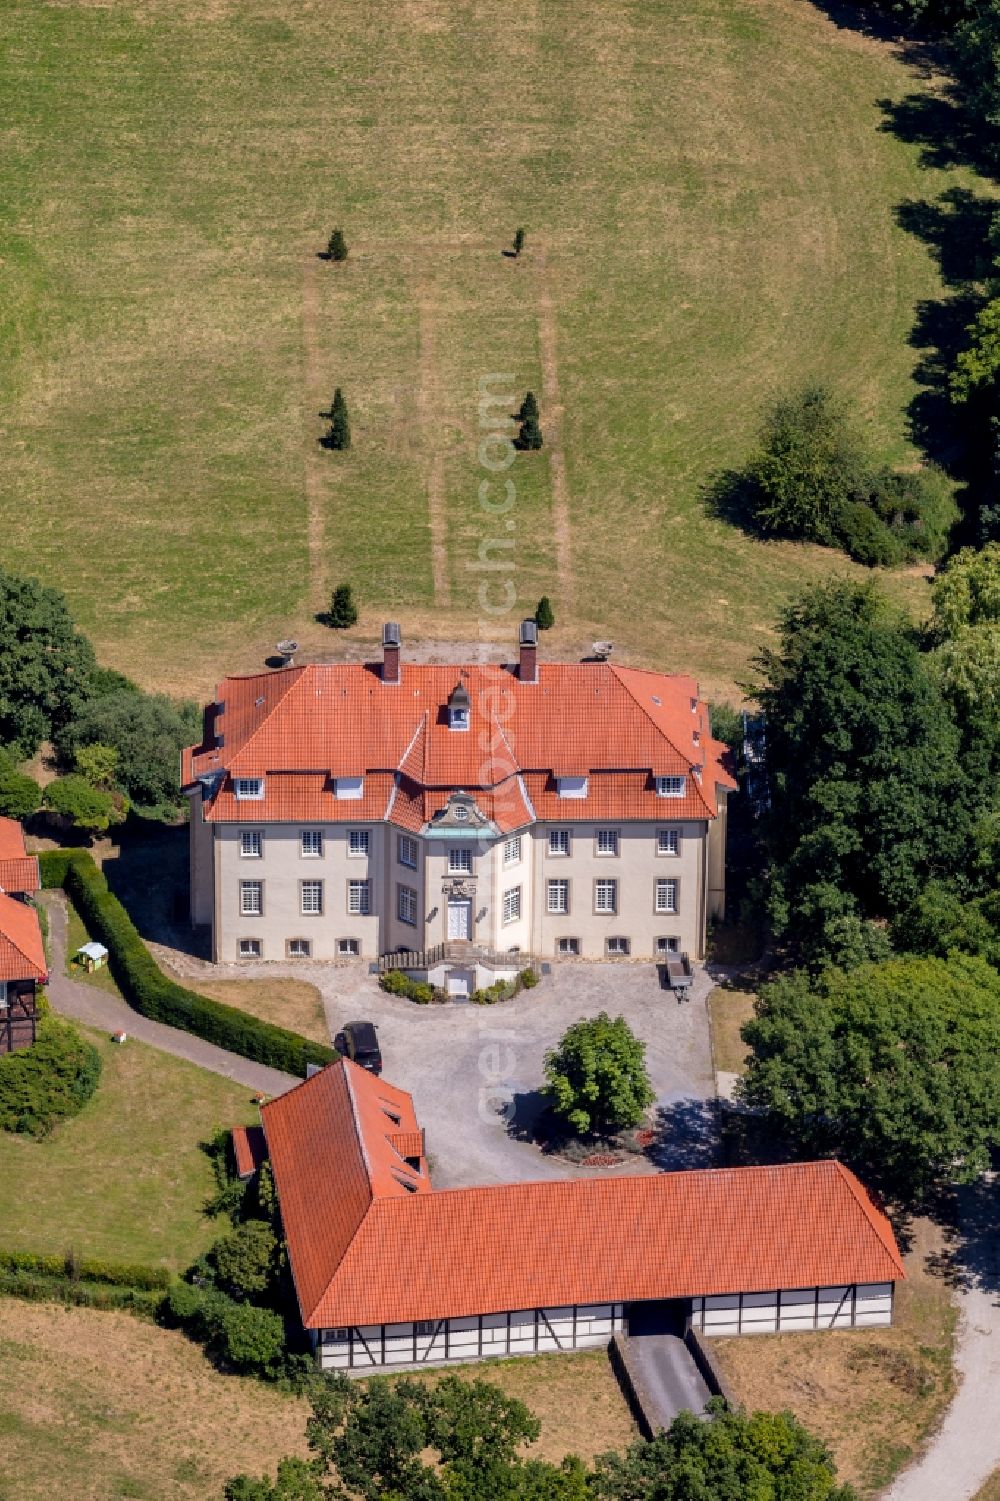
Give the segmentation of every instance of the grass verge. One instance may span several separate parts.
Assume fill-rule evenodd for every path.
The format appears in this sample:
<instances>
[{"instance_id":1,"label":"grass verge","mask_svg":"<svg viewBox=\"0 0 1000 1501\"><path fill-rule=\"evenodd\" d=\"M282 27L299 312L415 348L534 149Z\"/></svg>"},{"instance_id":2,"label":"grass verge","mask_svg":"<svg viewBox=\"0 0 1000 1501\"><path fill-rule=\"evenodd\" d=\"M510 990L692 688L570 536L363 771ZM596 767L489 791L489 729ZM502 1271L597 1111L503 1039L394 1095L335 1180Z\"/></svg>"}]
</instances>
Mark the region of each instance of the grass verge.
<instances>
[{"instance_id":1,"label":"grass verge","mask_svg":"<svg viewBox=\"0 0 1000 1501\"><path fill-rule=\"evenodd\" d=\"M66 934L66 957L65 972L72 979L92 986L123 1000L121 993L107 965L91 972L73 960L81 946L92 938L71 900L66 896L67 929Z\"/></svg>"},{"instance_id":2,"label":"grass verge","mask_svg":"<svg viewBox=\"0 0 1000 1501\"><path fill-rule=\"evenodd\" d=\"M178 1270L189 1264L219 1234L218 1225L203 1214L203 1205L215 1186L211 1165L200 1145L219 1127L258 1119L248 1090L186 1062L163 1054L132 1039L119 1048L101 1033L79 1029L102 1053L104 1071L97 1092L80 1113L41 1141L0 1132L0 1222L4 1249L60 1253L71 1247L81 1255L166 1265Z\"/></svg>"},{"instance_id":3,"label":"grass verge","mask_svg":"<svg viewBox=\"0 0 1000 1501\"><path fill-rule=\"evenodd\" d=\"M931 1268L946 1244L939 1228L925 1219L914 1224L912 1246L905 1258L908 1280L897 1287L894 1326L884 1330L852 1330L715 1340L712 1347L739 1400L751 1410L789 1410L831 1447L841 1480L852 1482L865 1498L878 1493L918 1449L937 1424L952 1397L955 1385L952 1360L957 1315L946 1280Z\"/></svg>"},{"instance_id":4,"label":"grass verge","mask_svg":"<svg viewBox=\"0 0 1000 1501\"><path fill-rule=\"evenodd\" d=\"M276 978L207 982L199 978L197 982L198 993L266 1021L290 1030L315 1042L330 1046L330 1034L320 993L315 986L299 979Z\"/></svg>"},{"instance_id":5,"label":"grass verge","mask_svg":"<svg viewBox=\"0 0 1000 1501\"><path fill-rule=\"evenodd\" d=\"M743 1073L749 1050L740 1035L740 1027L754 1016L755 996L749 992L717 986L709 995L708 1004L713 1054L716 1070L739 1074Z\"/></svg>"}]
</instances>

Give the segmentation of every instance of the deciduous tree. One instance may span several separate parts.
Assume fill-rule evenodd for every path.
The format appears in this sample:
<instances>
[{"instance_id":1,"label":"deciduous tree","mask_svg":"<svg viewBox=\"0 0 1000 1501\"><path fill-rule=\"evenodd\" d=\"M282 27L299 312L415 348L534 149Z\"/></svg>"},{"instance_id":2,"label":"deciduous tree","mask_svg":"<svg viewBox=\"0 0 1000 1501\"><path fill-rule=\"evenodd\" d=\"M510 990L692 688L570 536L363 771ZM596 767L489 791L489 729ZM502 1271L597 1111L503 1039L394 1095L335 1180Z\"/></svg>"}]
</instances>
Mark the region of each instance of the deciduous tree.
<instances>
[{"instance_id":1,"label":"deciduous tree","mask_svg":"<svg viewBox=\"0 0 1000 1501\"><path fill-rule=\"evenodd\" d=\"M594 1018L581 1020L567 1030L558 1047L545 1056L546 1093L556 1116L578 1134L603 1134L636 1125L655 1098L645 1063L645 1045L637 1038L622 1016L612 1019L604 1011Z\"/></svg>"},{"instance_id":2,"label":"deciduous tree","mask_svg":"<svg viewBox=\"0 0 1000 1501\"><path fill-rule=\"evenodd\" d=\"M75 773L53 780L43 790L43 805L51 811L70 820L75 828L90 833L105 831L111 824L123 821L127 806L113 794L94 787L81 775Z\"/></svg>"},{"instance_id":3,"label":"deciduous tree","mask_svg":"<svg viewBox=\"0 0 1000 1501\"><path fill-rule=\"evenodd\" d=\"M62 594L33 580L20 578L0 568L0 744L8 744L19 758L30 758L44 739L53 738L72 717L88 692L89 677L96 665L90 642L77 631Z\"/></svg>"},{"instance_id":4,"label":"deciduous tree","mask_svg":"<svg viewBox=\"0 0 1000 1501\"><path fill-rule=\"evenodd\" d=\"M947 962L937 958L897 958L887 963L863 965L850 974L828 969L813 982L802 972L775 981L762 992L757 1015L742 1031L752 1050L739 1090L743 1101L768 1113L805 1155L834 1154L853 1164L865 1177L908 1204L916 1204L938 1183L975 1178L988 1164L991 1147L1000 1142L1000 975L981 959L953 954Z\"/></svg>"},{"instance_id":5,"label":"deciduous tree","mask_svg":"<svg viewBox=\"0 0 1000 1501\"><path fill-rule=\"evenodd\" d=\"M19 771L11 758L0 748L0 816L22 820L28 817L38 809L41 803L41 789L33 779Z\"/></svg>"},{"instance_id":6,"label":"deciduous tree","mask_svg":"<svg viewBox=\"0 0 1000 1501\"><path fill-rule=\"evenodd\" d=\"M110 691L93 697L83 704L56 741L62 758L74 762L85 747L96 744L113 750L118 756L117 780L134 802L147 807L176 804L182 799L178 789L180 748L196 742L201 734L201 717L194 703L175 701L163 695L149 695L130 685L112 687Z\"/></svg>"}]
</instances>

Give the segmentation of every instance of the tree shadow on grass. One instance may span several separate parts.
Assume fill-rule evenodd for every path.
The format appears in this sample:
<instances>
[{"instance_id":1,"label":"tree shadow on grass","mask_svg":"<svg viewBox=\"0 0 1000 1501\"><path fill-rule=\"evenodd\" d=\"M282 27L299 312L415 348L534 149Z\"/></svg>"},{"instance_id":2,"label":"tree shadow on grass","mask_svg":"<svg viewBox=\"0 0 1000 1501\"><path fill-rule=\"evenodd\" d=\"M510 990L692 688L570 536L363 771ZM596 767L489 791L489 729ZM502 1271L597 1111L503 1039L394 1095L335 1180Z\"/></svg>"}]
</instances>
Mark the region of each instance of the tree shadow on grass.
<instances>
[{"instance_id":1,"label":"tree shadow on grass","mask_svg":"<svg viewBox=\"0 0 1000 1501\"><path fill-rule=\"evenodd\" d=\"M207 942L204 934L196 934L189 924L188 825L170 825L131 817L117 834L116 847L103 863L103 873L110 889L119 899L142 937L199 957L207 957Z\"/></svg>"}]
</instances>

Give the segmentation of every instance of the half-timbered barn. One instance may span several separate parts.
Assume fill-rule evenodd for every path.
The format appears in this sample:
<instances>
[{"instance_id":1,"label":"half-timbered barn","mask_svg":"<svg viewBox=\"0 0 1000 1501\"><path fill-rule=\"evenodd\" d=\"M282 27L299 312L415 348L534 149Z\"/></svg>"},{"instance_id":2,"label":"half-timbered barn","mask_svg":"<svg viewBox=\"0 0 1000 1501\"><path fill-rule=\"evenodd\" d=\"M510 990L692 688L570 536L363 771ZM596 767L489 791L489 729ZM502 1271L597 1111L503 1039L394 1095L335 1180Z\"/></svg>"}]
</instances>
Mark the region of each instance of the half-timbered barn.
<instances>
[{"instance_id":1,"label":"half-timbered barn","mask_svg":"<svg viewBox=\"0 0 1000 1501\"><path fill-rule=\"evenodd\" d=\"M311 1333L320 1367L355 1371L600 1346L655 1304L671 1303L670 1316L711 1335L891 1324L894 1284L905 1276L891 1227L853 1175L837 1162L522 1183L433 1191L421 1132L409 1094L341 1059L261 1109L303 1325Z\"/></svg>"}]
</instances>

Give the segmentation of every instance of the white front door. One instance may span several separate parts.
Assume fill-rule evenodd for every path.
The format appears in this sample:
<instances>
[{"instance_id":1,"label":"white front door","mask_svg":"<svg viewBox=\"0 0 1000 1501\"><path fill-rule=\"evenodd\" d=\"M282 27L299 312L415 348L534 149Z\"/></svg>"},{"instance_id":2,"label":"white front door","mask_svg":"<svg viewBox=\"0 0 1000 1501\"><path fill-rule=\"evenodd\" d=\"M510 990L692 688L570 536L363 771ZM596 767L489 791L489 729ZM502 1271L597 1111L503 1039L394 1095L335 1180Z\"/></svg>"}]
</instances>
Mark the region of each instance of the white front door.
<instances>
[{"instance_id":1,"label":"white front door","mask_svg":"<svg viewBox=\"0 0 1000 1501\"><path fill-rule=\"evenodd\" d=\"M448 901L448 940L469 940L471 936L471 900L465 899Z\"/></svg>"}]
</instances>

